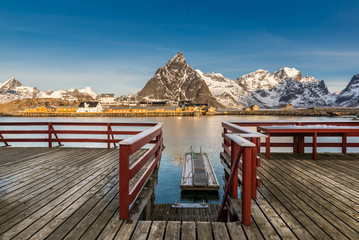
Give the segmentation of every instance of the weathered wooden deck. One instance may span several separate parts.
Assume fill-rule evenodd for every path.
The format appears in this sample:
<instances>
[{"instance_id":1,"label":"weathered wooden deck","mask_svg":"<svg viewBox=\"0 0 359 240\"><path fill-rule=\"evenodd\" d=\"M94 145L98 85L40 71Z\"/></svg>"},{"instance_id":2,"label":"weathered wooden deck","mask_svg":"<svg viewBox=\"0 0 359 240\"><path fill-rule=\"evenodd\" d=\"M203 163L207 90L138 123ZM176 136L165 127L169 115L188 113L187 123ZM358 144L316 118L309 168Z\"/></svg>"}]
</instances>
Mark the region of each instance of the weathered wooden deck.
<instances>
[{"instance_id":1,"label":"weathered wooden deck","mask_svg":"<svg viewBox=\"0 0 359 240\"><path fill-rule=\"evenodd\" d=\"M132 222L118 220L118 149L50 148L10 148L0 148L0 239L7 239L147 239L311 239L359 239L359 154L318 154L318 159L314 162L309 154L297 155L292 154L272 153L271 160L262 160L258 172L261 182L257 199L252 201L252 226L243 226L237 222L229 223L210 222L216 214L216 208L198 215L196 210L174 211L166 205L156 205L152 214L154 221L138 221Z\"/></svg>"}]
</instances>

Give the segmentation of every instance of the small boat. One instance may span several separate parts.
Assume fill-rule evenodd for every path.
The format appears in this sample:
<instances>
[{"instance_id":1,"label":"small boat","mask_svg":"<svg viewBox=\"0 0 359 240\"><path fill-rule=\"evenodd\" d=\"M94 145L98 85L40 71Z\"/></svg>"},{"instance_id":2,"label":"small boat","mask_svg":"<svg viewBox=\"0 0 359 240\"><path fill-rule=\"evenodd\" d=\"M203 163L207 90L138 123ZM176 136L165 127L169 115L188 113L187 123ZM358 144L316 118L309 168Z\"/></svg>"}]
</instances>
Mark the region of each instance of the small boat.
<instances>
[{"instance_id":1,"label":"small boat","mask_svg":"<svg viewBox=\"0 0 359 240\"><path fill-rule=\"evenodd\" d=\"M215 174L212 166L207 154L202 152L201 147L199 153L194 152L191 145L191 151L184 154L184 159L182 172L181 185L181 190L195 190L214 191L218 191L219 187L218 180Z\"/></svg>"}]
</instances>

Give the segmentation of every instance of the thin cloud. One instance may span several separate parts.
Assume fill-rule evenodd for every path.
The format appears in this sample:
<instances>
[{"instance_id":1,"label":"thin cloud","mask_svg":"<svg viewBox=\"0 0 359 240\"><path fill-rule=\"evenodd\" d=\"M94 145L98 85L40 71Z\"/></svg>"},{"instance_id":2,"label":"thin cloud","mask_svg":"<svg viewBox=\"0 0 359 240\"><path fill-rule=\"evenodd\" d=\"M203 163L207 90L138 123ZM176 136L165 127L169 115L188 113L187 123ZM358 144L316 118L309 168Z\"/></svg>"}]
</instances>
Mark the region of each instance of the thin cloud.
<instances>
[{"instance_id":1,"label":"thin cloud","mask_svg":"<svg viewBox=\"0 0 359 240\"><path fill-rule=\"evenodd\" d=\"M308 56L323 56L342 57L359 57L359 51L299 51L297 52L288 52L291 54L301 55Z\"/></svg>"}]
</instances>

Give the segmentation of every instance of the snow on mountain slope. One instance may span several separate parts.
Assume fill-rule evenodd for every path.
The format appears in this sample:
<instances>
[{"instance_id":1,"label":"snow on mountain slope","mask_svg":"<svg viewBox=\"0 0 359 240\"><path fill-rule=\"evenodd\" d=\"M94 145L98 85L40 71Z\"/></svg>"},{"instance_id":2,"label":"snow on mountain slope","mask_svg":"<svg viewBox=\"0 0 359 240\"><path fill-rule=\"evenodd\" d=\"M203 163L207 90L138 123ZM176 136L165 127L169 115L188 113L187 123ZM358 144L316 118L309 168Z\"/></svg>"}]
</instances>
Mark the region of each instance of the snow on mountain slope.
<instances>
[{"instance_id":1,"label":"snow on mountain slope","mask_svg":"<svg viewBox=\"0 0 359 240\"><path fill-rule=\"evenodd\" d=\"M44 92L40 92L36 87L31 87L23 86L20 81L19 81L14 78L11 78L2 84L0 82L0 103L3 103L19 99L30 98L62 98L65 96L71 96L81 98L85 97L96 98L97 94L89 87L85 87L84 89L80 89L58 90L57 91L49 90Z\"/></svg>"},{"instance_id":2,"label":"snow on mountain slope","mask_svg":"<svg viewBox=\"0 0 359 240\"><path fill-rule=\"evenodd\" d=\"M350 81L345 89L340 92L335 102L337 105L347 107L359 107L359 74L355 74Z\"/></svg>"},{"instance_id":3,"label":"snow on mountain slope","mask_svg":"<svg viewBox=\"0 0 359 240\"><path fill-rule=\"evenodd\" d=\"M237 108L242 106L238 101L241 96L245 93L241 86L238 85L234 80L227 78L223 77L223 75L219 73L204 73L197 69L194 71L196 71L206 83L212 95L216 98L218 102L227 107L232 108Z\"/></svg>"},{"instance_id":4,"label":"snow on mountain slope","mask_svg":"<svg viewBox=\"0 0 359 240\"><path fill-rule=\"evenodd\" d=\"M263 108L274 108L291 103L295 107L318 107L331 106L335 99L335 95L330 93L325 85L324 81L311 82L301 81L296 81L292 79L289 79L277 85L277 86L271 89L258 89L249 93L240 100L243 104L249 106L255 104Z\"/></svg>"}]
</instances>

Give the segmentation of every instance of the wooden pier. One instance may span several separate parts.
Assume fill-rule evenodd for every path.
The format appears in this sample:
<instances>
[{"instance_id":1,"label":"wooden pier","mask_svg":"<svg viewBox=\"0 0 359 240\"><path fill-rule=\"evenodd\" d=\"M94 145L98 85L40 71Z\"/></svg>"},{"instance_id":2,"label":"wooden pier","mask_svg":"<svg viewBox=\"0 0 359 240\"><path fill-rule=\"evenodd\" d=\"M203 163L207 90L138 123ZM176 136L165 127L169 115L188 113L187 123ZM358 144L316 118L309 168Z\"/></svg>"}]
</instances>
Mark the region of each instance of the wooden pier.
<instances>
[{"instance_id":1,"label":"wooden pier","mask_svg":"<svg viewBox=\"0 0 359 240\"><path fill-rule=\"evenodd\" d=\"M359 239L359 231L359 154L318 154L317 160L312 160L310 154L272 153L271 160L262 159L258 174L261 179L261 185L258 189L257 199L252 200L252 224L246 227L238 222L215 222L218 212L218 206L214 205L208 210L189 209L175 210L169 205L155 205L149 221L131 221L119 220L118 169L118 149L66 148L8 148L0 148L0 239L153 239L331 239Z\"/></svg>"}]
</instances>

